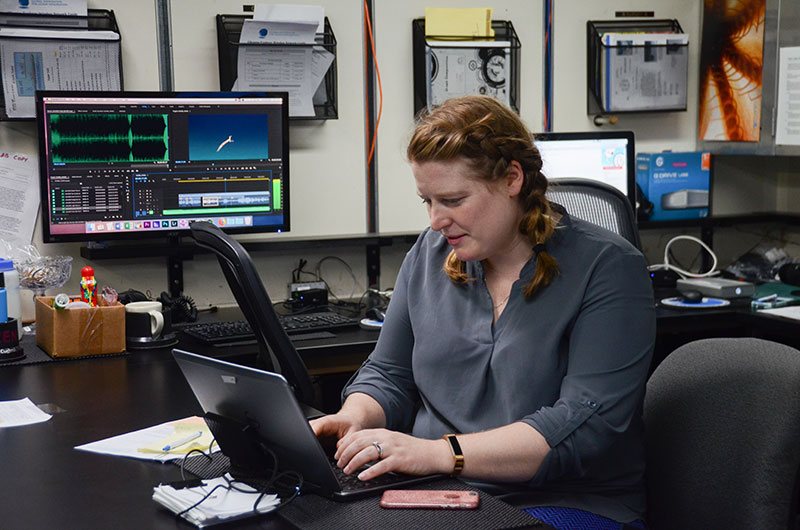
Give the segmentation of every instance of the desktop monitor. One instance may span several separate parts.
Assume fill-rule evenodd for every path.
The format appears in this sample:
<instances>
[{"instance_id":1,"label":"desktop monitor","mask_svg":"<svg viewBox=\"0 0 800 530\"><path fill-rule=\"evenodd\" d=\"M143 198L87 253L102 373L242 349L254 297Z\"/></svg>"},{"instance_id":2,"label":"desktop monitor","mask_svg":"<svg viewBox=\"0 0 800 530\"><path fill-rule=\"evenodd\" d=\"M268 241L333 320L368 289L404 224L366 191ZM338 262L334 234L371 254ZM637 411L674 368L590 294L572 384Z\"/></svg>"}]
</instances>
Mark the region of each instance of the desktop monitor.
<instances>
[{"instance_id":1,"label":"desktop monitor","mask_svg":"<svg viewBox=\"0 0 800 530\"><path fill-rule=\"evenodd\" d=\"M582 178L596 180L615 187L628 197L634 209L636 205L635 160L634 134L629 131L605 131L602 132L544 133L537 135L534 143L539 150L543 160L542 173L550 180L556 180L560 178Z\"/></svg>"},{"instance_id":2,"label":"desktop monitor","mask_svg":"<svg viewBox=\"0 0 800 530\"><path fill-rule=\"evenodd\" d=\"M286 93L256 93L95 92L37 91L37 121L39 134L43 240L49 242L160 238L189 235L189 223L205 219L230 233L289 231L289 178L288 97Z\"/></svg>"}]
</instances>

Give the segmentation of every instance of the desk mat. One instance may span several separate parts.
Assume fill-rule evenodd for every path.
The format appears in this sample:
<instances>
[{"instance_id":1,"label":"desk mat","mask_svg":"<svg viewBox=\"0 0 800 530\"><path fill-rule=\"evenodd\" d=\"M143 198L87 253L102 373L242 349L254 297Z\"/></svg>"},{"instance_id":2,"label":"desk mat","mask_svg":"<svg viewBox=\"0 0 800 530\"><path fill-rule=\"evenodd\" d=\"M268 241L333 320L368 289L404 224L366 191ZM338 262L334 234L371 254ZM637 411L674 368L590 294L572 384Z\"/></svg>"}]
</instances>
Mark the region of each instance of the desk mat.
<instances>
[{"instance_id":1,"label":"desk mat","mask_svg":"<svg viewBox=\"0 0 800 530\"><path fill-rule=\"evenodd\" d=\"M407 530L411 528L468 528L472 530L492 530L526 528L547 529L551 527L540 520L482 491L480 505L477 510L430 510L408 509L384 509L379 506L379 496L346 502L338 502L312 494L300 495L276 514L302 530L332 530L374 528L385 530ZM184 469L203 479L213 478L224 473L230 464L228 458L220 453L214 453L211 459L201 457L186 459ZM414 489L478 490L457 479L446 478L417 486ZM174 465L181 465L180 461L174 461Z\"/></svg>"},{"instance_id":2,"label":"desk mat","mask_svg":"<svg viewBox=\"0 0 800 530\"><path fill-rule=\"evenodd\" d=\"M52 358L44 351L36 345L36 340L34 335L23 335L20 344L24 350L25 358L12 362L0 363L0 369L5 366L14 366L36 364L55 361L59 362L64 361L81 360L97 358L103 358L129 355L127 351L119 353L92 355L76 357L66 357Z\"/></svg>"}]
</instances>

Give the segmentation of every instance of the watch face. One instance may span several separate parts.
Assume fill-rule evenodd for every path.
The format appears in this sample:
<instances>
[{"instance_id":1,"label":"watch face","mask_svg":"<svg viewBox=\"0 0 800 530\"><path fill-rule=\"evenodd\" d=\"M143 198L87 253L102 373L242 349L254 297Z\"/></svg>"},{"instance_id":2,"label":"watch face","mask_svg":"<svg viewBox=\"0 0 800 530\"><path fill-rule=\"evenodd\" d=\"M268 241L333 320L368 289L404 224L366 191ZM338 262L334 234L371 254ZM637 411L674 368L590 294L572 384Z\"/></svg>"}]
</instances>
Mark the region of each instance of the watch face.
<instances>
[{"instance_id":1,"label":"watch face","mask_svg":"<svg viewBox=\"0 0 800 530\"><path fill-rule=\"evenodd\" d=\"M506 58L504 53L500 52L499 54L490 55L484 62L483 68L486 81L493 87L498 87L504 85L506 81Z\"/></svg>"}]
</instances>

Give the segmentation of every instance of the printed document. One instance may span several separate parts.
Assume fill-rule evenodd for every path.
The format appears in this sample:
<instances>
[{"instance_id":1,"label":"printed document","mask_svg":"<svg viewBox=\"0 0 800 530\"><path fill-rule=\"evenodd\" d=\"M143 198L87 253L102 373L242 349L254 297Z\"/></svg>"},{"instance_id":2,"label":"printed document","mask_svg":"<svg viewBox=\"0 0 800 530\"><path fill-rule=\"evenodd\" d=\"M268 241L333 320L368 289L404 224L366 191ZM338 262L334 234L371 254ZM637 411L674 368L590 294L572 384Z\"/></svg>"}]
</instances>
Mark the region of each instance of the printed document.
<instances>
[{"instance_id":1,"label":"printed document","mask_svg":"<svg viewBox=\"0 0 800 530\"><path fill-rule=\"evenodd\" d=\"M20 248L31 244L40 201L38 162L35 158L24 154L5 151L0 151L0 240L4 240L13 248Z\"/></svg>"},{"instance_id":2,"label":"printed document","mask_svg":"<svg viewBox=\"0 0 800 530\"><path fill-rule=\"evenodd\" d=\"M779 145L800 145L800 47L782 47L779 51L779 65L776 136L775 143Z\"/></svg>"},{"instance_id":3,"label":"printed document","mask_svg":"<svg viewBox=\"0 0 800 530\"><path fill-rule=\"evenodd\" d=\"M246 91L284 91L289 93L289 116L294 117L311 117L315 115L314 102L321 104L328 100L323 88L325 75L333 62L334 55L321 46L313 46L320 43L316 33L324 31L324 10L321 6L273 4L257 4L253 19L244 21L240 38L237 66L238 76L233 90ZM293 44L293 46L280 46L283 44Z\"/></svg>"},{"instance_id":4,"label":"printed document","mask_svg":"<svg viewBox=\"0 0 800 530\"><path fill-rule=\"evenodd\" d=\"M213 439L212 435L204 420L199 417L191 417L169 422L75 447L78 450L110 455L165 462L184 458L189 451L196 449L208 452ZM183 444L169 451L160 450L194 431L202 431L202 435L189 443ZM211 452L220 450L215 443Z\"/></svg>"},{"instance_id":5,"label":"printed document","mask_svg":"<svg viewBox=\"0 0 800 530\"><path fill-rule=\"evenodd\" d=\"M0 11L7 13L18 13L44 15L45 14L64 15L87 16L87 0L0 0Z\"/></svg>"},{"instance_id":6,"label":"printed document","mask_svg":"<svg viewBox=\"0 0 800 530\"><path fill-rule=\"evenodd\" d=\"M76 30L41 30L10 28L1 28L0 33L0 59L5 106L8 116L14 118L35 117L35 90L65 90L88 91L107 90L116 91L121 90L119 61L120 57L119 35L112 32ZM74 40L89 38L94 40Z\"/></svg>"},{"instance_id":7,"label":"printed document","mask_svg":"<svg viewBox=\"0 0 800 530\"><path fill-rule=\"evenodd\" d=\"M316 86L312 86L312 47L298 46L253 46L241 45L239 49L237 90L248 91L286 91L289 95L289 113L290 117L307 116L314 116L314 109L312 99Z\"/></svg>"},{"instance_id":8,"label":"printed document","mask_svg":"<svg viewBox=\"0 0 800 530\"><path fill-rule=\"evenodd\" d=\"M29 398L19 399L21 400L0 402L0 428L28 425L48 421L52 416L39 409Z\"/></svg>"}]
</instances>

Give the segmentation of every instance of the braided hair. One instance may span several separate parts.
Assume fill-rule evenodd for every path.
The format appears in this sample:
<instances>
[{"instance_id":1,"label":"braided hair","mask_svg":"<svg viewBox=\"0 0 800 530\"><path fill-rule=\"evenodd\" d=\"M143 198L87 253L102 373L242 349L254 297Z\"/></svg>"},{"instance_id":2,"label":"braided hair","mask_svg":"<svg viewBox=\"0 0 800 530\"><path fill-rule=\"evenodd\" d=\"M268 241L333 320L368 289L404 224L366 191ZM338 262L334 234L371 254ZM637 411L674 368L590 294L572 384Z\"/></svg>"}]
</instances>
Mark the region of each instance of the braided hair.
<instances>
[{"instance_id":1,"label":"braided hair","mask_svg":"<svg viewBox=\"0 0 800 530\"><path fill-rule=\"evenodd\" d=\"M494 98L478 95L451 99L431 111L423 110L418 117L406 154L409 162L446 161L461 159L466 160L482 180L490 183L502 180L507 174L511 161L517 161L523 169L524 179L518 198L524 214L519 226L519 231L529 239L537 260L536 272L525 288L525 295L530 297L540 288L547 285L558 272L558 263L546 250L546 243L556 226L550 203L546 198L547 180L541 172L542 160L531 133L515 113ZM463 284L469 281L464 263L452 249L445 261L444 270L455 283Z\"/></svg>"}]
</instances>

